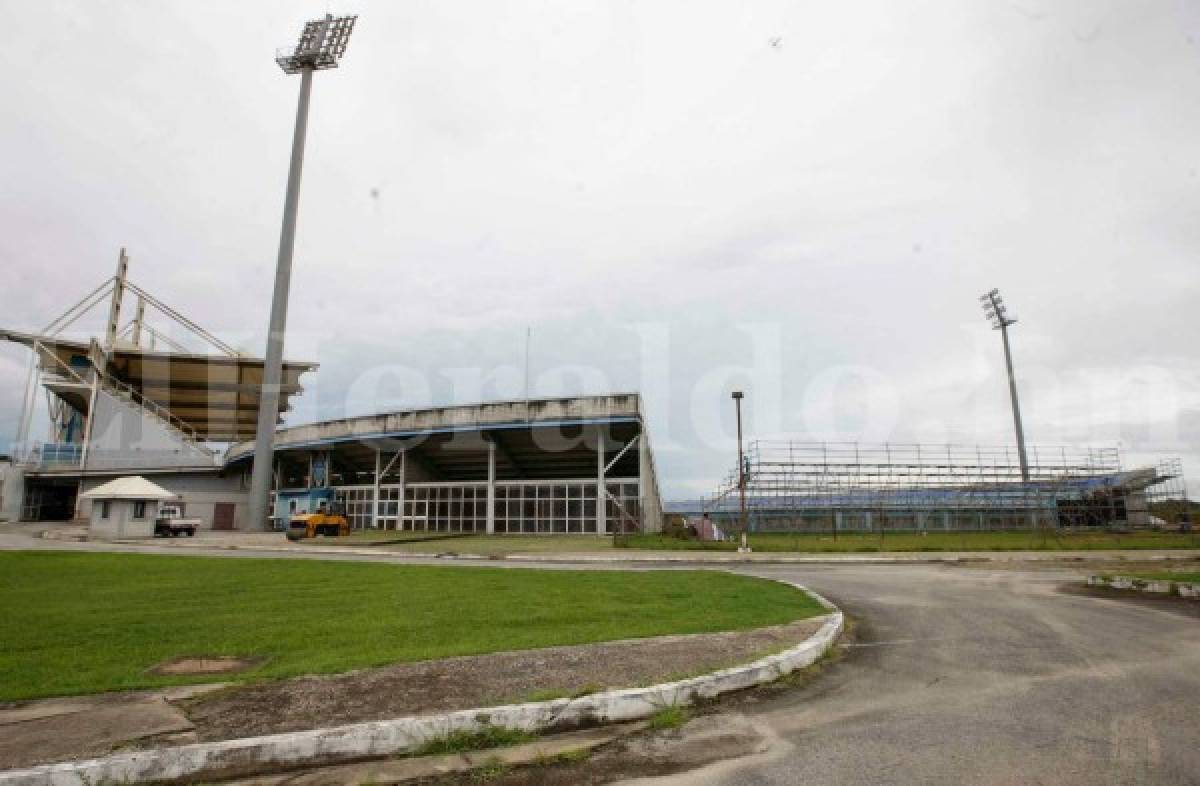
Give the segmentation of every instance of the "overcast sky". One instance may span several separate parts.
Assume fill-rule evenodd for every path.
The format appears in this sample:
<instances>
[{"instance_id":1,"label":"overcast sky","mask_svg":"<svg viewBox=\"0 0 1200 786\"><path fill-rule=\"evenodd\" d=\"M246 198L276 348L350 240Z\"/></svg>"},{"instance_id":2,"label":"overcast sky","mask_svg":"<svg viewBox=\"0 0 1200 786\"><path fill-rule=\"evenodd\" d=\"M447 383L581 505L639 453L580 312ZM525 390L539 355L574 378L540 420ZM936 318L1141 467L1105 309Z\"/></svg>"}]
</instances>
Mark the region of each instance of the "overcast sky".
<instances>
[{"instance_id":1,"label":"overcast sky","mask_svg":"<svg viewBox=\"0 0 1200 786\"><path fill-rule=\"evenodd\" d=\"M290 309L287 356L321 362L288 422L524 394L525 329L530 326L532 395L642 390L665 495L705 493L734 464L729 390L745 388L749 436L1003 444L1013 440L999 336L987 328L976 296L998 286L1020 321L1011 331L1030 444L1123 445L1132 463L1183 455L1195 497L1200 481L1200 4L1190 1L699 2L480 2L361 2L330 10L361 15L341 68L316 75ZM282 75L272 58L326 2L0 2L7 28L0 54L0 325L36 330L113 271L119 246L129 248L133 279L243 350L262 352L299 78ZM0 450L14 434L27 351L8 344L0 347Z\"/></svg>"}]
</instances>

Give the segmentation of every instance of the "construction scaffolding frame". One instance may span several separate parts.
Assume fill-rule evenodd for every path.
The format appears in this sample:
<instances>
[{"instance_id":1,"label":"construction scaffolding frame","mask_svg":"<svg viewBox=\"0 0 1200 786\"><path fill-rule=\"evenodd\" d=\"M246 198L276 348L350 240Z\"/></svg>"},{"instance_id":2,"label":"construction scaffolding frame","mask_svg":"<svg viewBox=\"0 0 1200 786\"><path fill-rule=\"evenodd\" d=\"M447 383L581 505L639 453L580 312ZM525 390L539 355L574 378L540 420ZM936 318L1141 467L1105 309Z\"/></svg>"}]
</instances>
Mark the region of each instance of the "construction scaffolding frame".
<instances>
[{"instance_id":1,"label":"construction scaffolding frame","mask_svg":"<svg viewBox=\"0 0 1200 786\"><path fill-rule=\"evenodd\" d=\"M751 443L745 453L744 473L732 470L714 494L704 500L704 510L730 533L737 525L739 476L746 478L747 528L754 532L914 532L988 530L1138 529L1165 526L1175 500L1186 510L1186 491L1180 459L1169 459L1154 466L1125 470L1119 448L1029 447L1027 481L1023 478L1020 458L1015 449L1005 446L902 444L815 443L759 440Z\"/></svg>"}]
</instances>

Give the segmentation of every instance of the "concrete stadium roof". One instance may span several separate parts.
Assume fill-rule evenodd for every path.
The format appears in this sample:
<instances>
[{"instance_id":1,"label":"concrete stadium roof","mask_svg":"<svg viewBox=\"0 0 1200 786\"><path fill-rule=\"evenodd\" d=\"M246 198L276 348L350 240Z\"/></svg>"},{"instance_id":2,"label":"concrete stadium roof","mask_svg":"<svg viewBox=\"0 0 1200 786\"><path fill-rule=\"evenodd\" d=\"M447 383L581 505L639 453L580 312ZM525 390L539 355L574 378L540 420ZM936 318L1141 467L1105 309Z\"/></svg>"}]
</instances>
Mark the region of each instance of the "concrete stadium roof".
<instances>
[{"instance_id":1,"label":"concrete stadium roof","mask_svg":"<svg viewBox=\"0 0 1200 786\"><path fill-rule=\"evenodd\" d=\"M333 449L339 462L365 470L374 468L376 451L393 454L403 448L432 475L445 480L476 479L486 471L489 441L497 445L497 472L500 479L528 477L546 478L595 476L596 468L596 442L599 434L617 449L643 431L640 398L636 393L509 401L403 411L321 422L277 430L275 445L276 455ZM253 457L253 441L233 445L226 455L226 466ZM632 452L613 468L614 476L636 474L636 450Z\"/></svg>"}]
</instances>

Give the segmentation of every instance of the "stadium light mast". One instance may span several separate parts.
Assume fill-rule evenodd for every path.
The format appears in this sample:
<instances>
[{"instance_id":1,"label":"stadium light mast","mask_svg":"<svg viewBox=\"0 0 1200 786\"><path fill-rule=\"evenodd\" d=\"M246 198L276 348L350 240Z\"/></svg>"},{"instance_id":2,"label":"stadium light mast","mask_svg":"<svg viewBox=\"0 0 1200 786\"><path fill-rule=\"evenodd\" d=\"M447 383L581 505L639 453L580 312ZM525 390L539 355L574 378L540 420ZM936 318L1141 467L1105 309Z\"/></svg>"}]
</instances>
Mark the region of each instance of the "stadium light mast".
<instances>
[{"instance_id":1,"label":"stadium light mast","mask_svg":"<svg viewBox=\"0 0 1200 786\"><path fill-rule=\"evenodd\" d=\"M300 73L302 78L296 117L269 325L258 416L250 500L250 521L253 528L265 527L273 468L273 445L282 376L282 362L299 193L313 71L335 68L344 53L357 16L353 15L338 17L327 14L322 18L306 22L296 46L276 52L276 62L287 75Z\"/></svg>"},{"instance_id":2,"label":"stadium light mast","mask_svg":"<svg viewBox=\"0 0 1200 786\"><path fill-rule=\"evenodd\" d=\"M1008 381L1021 471L1023 481L1028 482L1030 478L1022 421L1007 329L1018 320L1008 314L998 289L994 288L979 298L986 316L993 328L1001 332L1006 364Z\"/></svg>"}]
</instances>

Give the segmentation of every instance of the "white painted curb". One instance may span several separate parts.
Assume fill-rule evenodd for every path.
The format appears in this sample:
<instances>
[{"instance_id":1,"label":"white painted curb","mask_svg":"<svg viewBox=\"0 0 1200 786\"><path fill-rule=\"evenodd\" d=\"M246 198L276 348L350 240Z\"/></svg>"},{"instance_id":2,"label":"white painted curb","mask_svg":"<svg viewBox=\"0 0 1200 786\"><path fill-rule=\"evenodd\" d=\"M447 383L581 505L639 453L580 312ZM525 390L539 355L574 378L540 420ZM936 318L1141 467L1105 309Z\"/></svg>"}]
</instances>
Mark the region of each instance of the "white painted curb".
<instances>
[{"instance_id":1,"label":"white painted curb","mask_svg":"<svg viewBox=\"0 0 1200 786\"><path fill-rule=\"evenodd\" d=\"M1152 580L1123 576L1112 576L1090 575L1087 580L1088 586L1096 586L1158 594L1177 595L1185 598L1200 599L1200 584L1162 580Z\"/></svg>"},{"instance_id":2,"label":"white painted curb","mask_svg":"<svg viewBox=\"0 0 1200 786\"><path fill-rule=\"evenodd\" d=\"M844 614L825 599L796 583L781 581L809 593L831 612L818 631L799 645L780 653L747 664L689 679L647 687L604 692L577 698L458 711L444 714L412 717L153 750L118 754L90 760L74 761L0 772L0 786L87 786L238 777L275 769L359 760L413 752L425 743L454 731L475 731L489 725L535 731L561 726L628 721L649 717L665 707L687 704L768 683L817 661L833 644L844 627Z\"/></svg>"}]
</instances>

